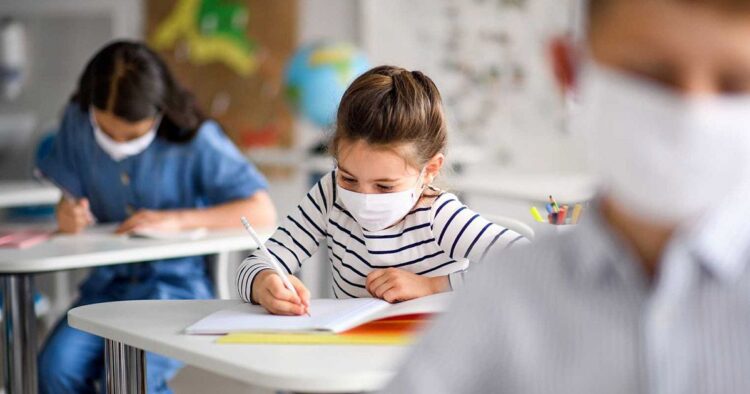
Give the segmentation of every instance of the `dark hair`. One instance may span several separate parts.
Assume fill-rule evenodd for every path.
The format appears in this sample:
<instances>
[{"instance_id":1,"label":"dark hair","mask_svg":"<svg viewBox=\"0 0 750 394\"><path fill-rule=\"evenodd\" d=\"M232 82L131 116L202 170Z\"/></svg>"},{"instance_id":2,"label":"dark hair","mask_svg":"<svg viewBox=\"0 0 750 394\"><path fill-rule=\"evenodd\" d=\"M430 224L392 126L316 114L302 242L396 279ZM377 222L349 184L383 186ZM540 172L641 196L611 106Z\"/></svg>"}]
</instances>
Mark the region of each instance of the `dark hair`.
<instances>
[{"instance_id":1,"label":"dark hair","mask_svg":"<svg viewBox=\"0 0 750 394\"><path fill-rule=\"evenodd\" d=\"M77 90L71 100L80 106L81 111L88 112L91 105L101 110L108 111L129 122L135 122L160 114L164 114L156 135L174 142L184 142L192 139L205 118L198 108L194 96L178 84L161 58L143 43L127 41L115 41L102 48L87 64L80 78Z\"/></svg>"},{"instance_id":2,"label":"dark hair","mask_svg":"<svg viewBox=\"0 0 750 394\"><path fill-rule=\"evenodd\" d=\"M399 67L389 66L379 66L368 71L356 79L348 88L343 96L338 110L335 131L329 149L336 158L341 140L356 141L361 140L371 145L387 148L404 143L411 143L414 147L413 153L405 160L416 167L421 167L435 155L444 152L447 142L447 128L440 93L432 80L419 71L410 71Z\"/></svg>"}]
</instances>

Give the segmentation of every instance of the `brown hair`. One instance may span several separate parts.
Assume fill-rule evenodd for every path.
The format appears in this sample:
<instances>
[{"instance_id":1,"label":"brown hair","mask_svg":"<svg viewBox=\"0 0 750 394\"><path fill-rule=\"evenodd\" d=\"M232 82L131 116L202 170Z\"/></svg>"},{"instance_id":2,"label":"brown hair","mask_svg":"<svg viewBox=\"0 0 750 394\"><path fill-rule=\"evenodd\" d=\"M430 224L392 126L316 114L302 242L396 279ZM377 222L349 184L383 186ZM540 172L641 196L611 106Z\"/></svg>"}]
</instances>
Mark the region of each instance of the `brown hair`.
<instances>
[{"instance_id":1,"label":"brown hair","mask_svg":"<svg viewBox=\"0 0 750 394\"><path fill-rule=\"evenodd\" d=\"M727 11L750 11L750 1L746 0L671 0L674 1L679 1L685 3L697 4L714 7ZM600 16L603 11L614 2L623 0L585 0L588 4L589 16L592 18ZM628 2L633 0L624 0Z\"/></svg>"},{"instance_id":2,"label":"brown hair","mask_svg":"<svg viewBox=\"0 0 750 394\"><path fill-rule=\"evenodd\" d=\"M386 149L406 143L413 145L412 153L403 158L416 168L421 167L437 154L444 152L447 142L447 127L443 110L441 95L431 79L419 71L410 71L399 67L389 66L379 66L368 71L356 79L348 88L344 94L338 110L335 130L330 146L330 153L337 158L341 140L352 142L363 141L369 145Z\"/></svg>"}]
</instances>

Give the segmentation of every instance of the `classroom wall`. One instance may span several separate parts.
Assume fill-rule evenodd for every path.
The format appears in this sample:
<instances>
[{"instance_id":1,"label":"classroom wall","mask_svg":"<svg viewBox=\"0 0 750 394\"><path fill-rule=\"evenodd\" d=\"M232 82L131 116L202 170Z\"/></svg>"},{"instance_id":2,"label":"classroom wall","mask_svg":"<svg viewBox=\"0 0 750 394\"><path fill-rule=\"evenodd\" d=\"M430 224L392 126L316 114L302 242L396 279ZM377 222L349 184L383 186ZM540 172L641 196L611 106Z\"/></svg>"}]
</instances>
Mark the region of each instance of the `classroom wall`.
<instances>
[{"instance_id":1,"label":"classroom wall","mask_svg":"<svg viewBox=\"0 0 750 394\"><path fill-rule=\"evenodd\" d=\"M63 2L56 0L3 0L0 4L0 16L9 16L22 22L25 27L27 42L28 73L26 85L20 96L14 101L0 101L0 180L26 178L30 176L33 150L40 136L56 126L63 106L72 92L82 69L94 50L115 37L126 38L138 37L140 29L140 0L67 0Z\"/></svg>"}]
</instances>

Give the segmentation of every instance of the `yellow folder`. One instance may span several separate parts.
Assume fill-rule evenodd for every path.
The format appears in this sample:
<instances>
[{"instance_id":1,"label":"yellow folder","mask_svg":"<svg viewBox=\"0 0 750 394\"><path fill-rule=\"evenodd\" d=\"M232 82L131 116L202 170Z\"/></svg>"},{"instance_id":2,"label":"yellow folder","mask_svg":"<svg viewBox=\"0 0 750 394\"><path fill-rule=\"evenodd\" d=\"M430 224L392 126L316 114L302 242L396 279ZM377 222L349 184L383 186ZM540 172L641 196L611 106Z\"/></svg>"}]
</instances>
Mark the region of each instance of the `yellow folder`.
<instances>
[{"instance_id":1,"label":"yellow folder","mask_svg":"<svg viewBox=\"0 0 750 394\"><path fill-rule=\"evenodd\" d=\"M218 339L216 343L225 344L268 344L319 345L409 345L415 337L411 335L371 334L367 334L347 335L328 333L230 333Z\"/></svg>"}]
</instances>

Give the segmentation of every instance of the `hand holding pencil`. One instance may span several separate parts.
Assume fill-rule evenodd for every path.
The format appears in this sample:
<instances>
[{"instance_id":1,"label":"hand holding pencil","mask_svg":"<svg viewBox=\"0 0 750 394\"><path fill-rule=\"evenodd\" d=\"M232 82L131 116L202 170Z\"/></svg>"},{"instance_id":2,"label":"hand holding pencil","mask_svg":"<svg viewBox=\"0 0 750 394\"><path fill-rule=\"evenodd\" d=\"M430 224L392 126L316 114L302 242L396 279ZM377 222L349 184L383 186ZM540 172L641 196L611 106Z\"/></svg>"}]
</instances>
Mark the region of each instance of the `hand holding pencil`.
<instances>
[{"instance_id":1,"label":"hand holding pencil","mask_svg":"<svg viewBox=\"0 0 750 394\"><path fill-rule=\"evenodd\" d=\"M260 250L268 260L273 269L261 271L255 278L251 291L253 299L273 314L286 315L309 315L309 305L310 293L299 279L292 275L288 275L286 271L265 246L246 218L242 216L241 220L244 227L257 244Z\"/></svg>"}]
</instances>

